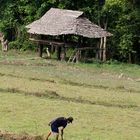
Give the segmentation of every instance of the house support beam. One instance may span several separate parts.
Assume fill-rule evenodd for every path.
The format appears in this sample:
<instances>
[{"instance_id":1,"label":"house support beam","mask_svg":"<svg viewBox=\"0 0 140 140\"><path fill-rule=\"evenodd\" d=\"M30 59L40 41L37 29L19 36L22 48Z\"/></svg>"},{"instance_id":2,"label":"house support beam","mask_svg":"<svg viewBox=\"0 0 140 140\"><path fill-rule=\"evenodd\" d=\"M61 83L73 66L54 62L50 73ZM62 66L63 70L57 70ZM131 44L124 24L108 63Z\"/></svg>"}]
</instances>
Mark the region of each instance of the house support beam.
<instances>
[{"instance_id":1,"label":"house support beam","mask_svg":"<svg viewBox=\"0 0 140 140\"><path fill-rule=\"evenodd\" d=\"M43 51L43 44L40 44L39 47L39 57L42 57Z\"/></svg>"},{"instance_id":2,"label":"house support beam","mask_svg":"<svg viewBox=\"0 0 140 140\"><path fill-rule=\"evenodd\" d=\"M61 60L61 49L62 51L61 47L57 47L57 59L60 60Z\"/></svg>"}]
</instances>

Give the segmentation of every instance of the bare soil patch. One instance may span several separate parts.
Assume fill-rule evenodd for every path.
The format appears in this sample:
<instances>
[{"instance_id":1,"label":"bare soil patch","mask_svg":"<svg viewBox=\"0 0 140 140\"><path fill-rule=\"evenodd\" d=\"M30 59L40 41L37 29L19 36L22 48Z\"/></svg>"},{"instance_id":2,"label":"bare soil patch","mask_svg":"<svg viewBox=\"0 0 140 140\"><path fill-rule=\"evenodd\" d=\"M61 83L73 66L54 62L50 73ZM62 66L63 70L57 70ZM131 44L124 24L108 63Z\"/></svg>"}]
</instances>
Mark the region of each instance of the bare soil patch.
<instances>
[{"instance_id":1,"label":"bare soil patch","mask_svg":"<svg viewBox=\"0 0 140 140\"><path fill-rule=\"evenodd\" d=\"M0 140L43 140L43 137L41 136L30 135L26 133L21 134L17 134L8 132L4 132L0 131Z\"/></svg>"}]
</instances>

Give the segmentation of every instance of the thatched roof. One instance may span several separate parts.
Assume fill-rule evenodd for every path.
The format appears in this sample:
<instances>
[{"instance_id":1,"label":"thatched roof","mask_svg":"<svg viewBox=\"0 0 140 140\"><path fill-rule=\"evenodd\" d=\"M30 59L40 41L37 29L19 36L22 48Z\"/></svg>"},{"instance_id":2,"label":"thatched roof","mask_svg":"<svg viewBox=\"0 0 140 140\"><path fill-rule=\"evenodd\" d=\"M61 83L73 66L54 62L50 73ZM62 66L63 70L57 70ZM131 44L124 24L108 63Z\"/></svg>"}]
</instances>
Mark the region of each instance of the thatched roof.
<instances>
[{"instance_id":1,"label":"thatched roof","mask_svg":"<svg viewBox=\"0 0 140 140\"><path fill-rule=\"evenodd\" d=\"M37 20L26 26L27 29L28 27L28 33L35 34L46 35L50 35L54 36L61 35L69 34L78 35L90 38L99 38L107 36L111 36L112 34L104 30L100 27L96 25L83 16L83 12L79 11L65 10L55 8L51 8L48 12L38 20Z\"/></svg>"}]
</instances>

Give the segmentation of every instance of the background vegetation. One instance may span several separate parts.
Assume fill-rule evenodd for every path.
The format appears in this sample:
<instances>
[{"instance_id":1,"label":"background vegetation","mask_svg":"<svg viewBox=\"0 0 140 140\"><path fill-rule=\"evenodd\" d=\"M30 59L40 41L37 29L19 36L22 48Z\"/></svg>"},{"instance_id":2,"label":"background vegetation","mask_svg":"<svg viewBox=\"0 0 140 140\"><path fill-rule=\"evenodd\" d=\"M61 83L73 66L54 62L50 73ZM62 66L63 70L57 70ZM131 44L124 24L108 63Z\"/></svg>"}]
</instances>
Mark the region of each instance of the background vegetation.
<instances>
[{"instance_id":1,"label":"background vegetation","mask_svg":"<svg viewBox=\"0 0 140 140\"><path fill-rule=\"evenodd\" d=\"M113 35L108 41L108 45L107 55L108 59L114 59L125 62L131 61L133 63L140 63L140 6L140 0L77 0L79 1L71 0L33 0L35 1L27 0L0 0L0 31L4 32L10 43L11 48L17 48L22 50L31 49L35 49L35 46L28 41L28 37L24 26L39 18L47 11L52 7L55 7L76 10L80 10L84 11L89 19L103 28L107 28Z\"/></svg>"}]
</instances>

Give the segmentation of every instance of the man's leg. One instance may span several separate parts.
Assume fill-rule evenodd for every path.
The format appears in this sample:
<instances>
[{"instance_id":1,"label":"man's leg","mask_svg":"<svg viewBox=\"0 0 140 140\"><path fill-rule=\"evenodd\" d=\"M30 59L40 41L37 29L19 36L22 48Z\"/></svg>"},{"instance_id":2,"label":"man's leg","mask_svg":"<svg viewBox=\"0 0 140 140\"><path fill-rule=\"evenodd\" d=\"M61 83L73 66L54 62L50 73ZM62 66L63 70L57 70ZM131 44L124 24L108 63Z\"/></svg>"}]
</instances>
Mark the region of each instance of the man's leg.
<instances>
[{"instance_id":1,"label":"man's leg","mask_svg":"<svg viewBox=\"0 0 140 140\"><path fill-rule=\"evenodd\" d=\"M51 134L51 132L49 132L47 137L46 140L48 140L48 139Z\"/></svg>"},{"instance_id":2,"label":"man's leg","mask_svg":"<svg viewBox=\"0 0 140 140\"><path fill-rule=\"evenodd\" d=\"M56 140L58 140L59 136L59 134L57 133L55 134Z\"/></svg>"},{"instance_id":3,"label":"man's leg","mask_svg":"<svg viewBox=\"0 0 140 140\"><path fill-rule=\"evenodd\" d=\"M58 127L54 126L56 125L51 125L51 130L55 137L55 140L58 140L59 135L59 131Z\"/></svg>"}]
</instances>

